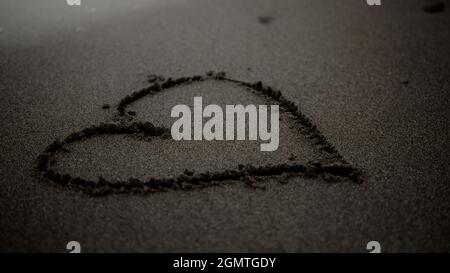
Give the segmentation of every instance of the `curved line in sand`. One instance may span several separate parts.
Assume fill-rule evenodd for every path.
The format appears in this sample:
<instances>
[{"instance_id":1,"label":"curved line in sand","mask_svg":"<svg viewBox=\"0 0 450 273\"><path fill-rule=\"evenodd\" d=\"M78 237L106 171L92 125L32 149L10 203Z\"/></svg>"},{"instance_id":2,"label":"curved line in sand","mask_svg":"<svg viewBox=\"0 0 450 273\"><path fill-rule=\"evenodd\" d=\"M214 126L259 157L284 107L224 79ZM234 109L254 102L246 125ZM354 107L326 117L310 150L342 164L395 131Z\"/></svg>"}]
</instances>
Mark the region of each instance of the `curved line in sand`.
<instances>
[{"instance_id":1,"label":"curved line in sand","mask_svg":"<svg viewBox=\"0 0 450 273\"><path fill-rule=\"evenodd\" d=\"M283 97L280 91L275 90L259 81L254 83L249 83L232 79L226 77L224 72L208 72L206 76L185 77L174 79L170 78L166 80L157 82L122 99L117 106L118 116L124 117L126 107L145 96L154 94L175 87L211 79L221 81L236 83L256 92L273 100L281 106L280 110L291 113L298 122L301 133L305 134L315 147L326 155L326 159L322 162L312 162L305 164L285 164L258 166L249 165L240 165L235 169L218 172L206 172L202 173L188 172L168 178L151 177L145 181L133 178L123 181L110 181L101 177L96 180L90 180L72 176L67 173L60 173L51 168L51 162L55 160L55 154L59 151L65 151L64 145L79 142L92 137L104 135L134 135L138 134L148 137L158 137L165 138L170 137L169 129L155 126L149 122L139 122L105 123L87 128L79 132L72 133L63 140L54 142L47 147L39 157L36 169L45 177L58 184L80 189L89 194L96 195L102 195L112 193L146 193L180 189L189 190L224 184L220 182L241 180L253 188L260 188L252 177L259 176L273 176L294 175L308 177L315 177L320 176L326 180L332 181L341 180L349 180L357 183L362 182L361 176L362 172L348 163L321 133L308 117L304 115L296 104Z\"/></svg>"}]
</instances>

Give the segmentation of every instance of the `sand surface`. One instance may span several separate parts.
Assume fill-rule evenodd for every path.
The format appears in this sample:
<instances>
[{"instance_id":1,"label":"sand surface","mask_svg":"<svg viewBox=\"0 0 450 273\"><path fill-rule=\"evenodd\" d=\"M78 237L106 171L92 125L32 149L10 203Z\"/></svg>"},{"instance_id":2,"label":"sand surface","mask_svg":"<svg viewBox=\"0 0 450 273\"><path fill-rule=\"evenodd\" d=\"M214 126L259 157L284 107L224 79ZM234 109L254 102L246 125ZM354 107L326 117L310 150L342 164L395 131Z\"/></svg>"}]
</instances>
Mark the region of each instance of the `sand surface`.
<instances>
[{"instance_id":1,"label":"sand surface","mask_svg":"<svg viewBox=\"0 0 450 273\"><path fill-rule=\"evenodd\" d=\"M443 12L427 13L421 8L430 1L382 1L382 7L370 7L362 0L331 1L321 0L253 0L243 1L177 0L85 1L80 8L69 7L62 1L3 0L0 4L0 191L0 251L64 252L67 241L78 240L86 252L111 251L215 251L267 251L294 252L365 251L366 242L379 240L384 251L450 251L449 150L450 30L449 1ZM285 97L301 106L302 110L347 160L364 171L364 183L330 183L320 179L268 177L259 181L267 190L249 188L238 181L194 191L171 191L144 195L118 194L96 197L55 185L34 172L37 157L53 141L90 126L114 120L116 104L124 97L148 85L146 76L152 73L173 78L203 74L210 70L227 72L227 77L248 82L261 81L282 91ZM73 145L70 154L62 154L56 166L70 172L96 177L100 174L113 177L145 176L150 172L163 176L186 168L204 170L230 168L239 164L281 162L294 153L298 161L305 162L320 157L303 135L295 133L288 118L282 120L280 151L270 156L260 156L256 145L170 144L160 139L144 142L118 136L92 139ZM164 113L174 103L188 102L193 93L209 96L208 101L222 103L259 103L262 99L245 90L206 82L180 90L172 90L135 102L129 109L137 112L136 118L166 125L171 122ZM101 109L104 104L112 105L110 109Z\"/></svg>"}]
</instances>

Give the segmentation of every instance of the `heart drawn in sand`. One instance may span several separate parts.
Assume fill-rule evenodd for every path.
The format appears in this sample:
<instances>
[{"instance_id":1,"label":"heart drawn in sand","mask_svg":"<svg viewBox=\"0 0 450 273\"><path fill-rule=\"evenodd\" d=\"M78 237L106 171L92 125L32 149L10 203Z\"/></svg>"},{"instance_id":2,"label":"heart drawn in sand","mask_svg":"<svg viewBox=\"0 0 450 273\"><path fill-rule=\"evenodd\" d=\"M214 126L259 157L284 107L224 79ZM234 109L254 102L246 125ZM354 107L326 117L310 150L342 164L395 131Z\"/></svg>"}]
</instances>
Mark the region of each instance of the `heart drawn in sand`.
<instances>
[{"instance_id":1,"label":"heart drawn in sand","mask_svg":"<svg viewBox=\"0 0 450 273\"><path fill-rule=\"evenodd\" d=\"M71 134L62 140L54 142L47 147L38 158L37 169L43 177L61 185L82 190L88 194L97 195L112 193L146 193L173 190L191 190L241 180L251 187L259 188L254 177L277 176L302 176L310 178L321 177L327 181L346 181L361 182L361 171L348 163L320 132L310 119L304 115L296 104L286 99L280 92L260 82L251 83L227 78L224 72L209 72L203 76L184 77L175 79L156 76L149 77L150 86L128 95L117 104L117 112L111 123L102 123ZM280 150L276 153L263 154L257 150L258 144L252 145L242 141L174 141L171 137L166 117L171 117L167 107L173 106L173 99L180 100L187 99L208 89L205 95L215 102L226 100L236 100L241 104L244 99L267 104L278 104L280 108ZM151 107L143 108L145 100L150 100ZM225 92L213 92L218 88L227 88ZM164 96L169 92L173 92L173 96ZM150 109L146 116L145 109Z\"/></svg>"}]
</instances>

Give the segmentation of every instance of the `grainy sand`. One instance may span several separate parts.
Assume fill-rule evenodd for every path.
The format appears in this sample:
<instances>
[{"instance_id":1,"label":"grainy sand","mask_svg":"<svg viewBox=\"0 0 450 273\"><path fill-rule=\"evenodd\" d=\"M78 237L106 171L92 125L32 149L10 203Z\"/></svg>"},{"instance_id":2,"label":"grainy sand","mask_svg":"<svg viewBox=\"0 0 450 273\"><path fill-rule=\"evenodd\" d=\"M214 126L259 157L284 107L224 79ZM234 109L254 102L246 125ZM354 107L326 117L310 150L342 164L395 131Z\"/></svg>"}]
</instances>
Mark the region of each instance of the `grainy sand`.
<instances>
[{"instance_id":1,"label":"grainy sand","mask_svg":"<svg viewBox=\"0 0 450 273\"><path fill-rule=\"evenodd\" d=\"M449 2L442 11L428 12L423 8L428 1L382 1L382 7L369 7L362 1L277 0L221 1L198 0L148 1L85 1L80 8L67 7L64 1L46 0L31 4L27 1L8 0L0 2L0 152L0 251L64 252L67 241L78 240L86 252L107 251L229 251L252 252L271 251L292 252L365 251L366 242L374 240L380 241L384 251L450 251L449 151L450 29ZM229 77L248 82L261 81L280 90L286 98L300 105L302 110L347 160L364 170L364 183L329 183L321 179L289 178L265 178L258 182L267 190L253 189L239 182L192 191L171 191L144 195L118 194L96 197L55 185L34 172L37 157L56 138L62 139L71 133L99 123L114 120L115 106L123 97L148 85L147 76L152 73L174 78L204 74L209 70L225 71ZM118 137L90 139L56 164L67 171L96 176L96 170L115 177L148 174L142 169L151 166L161 175L185 169L183 159L191 169L228 168L242 161L251 162L269 160L258 156L257 151L244 147L245 153L232 153L225 145L175 148L158 145L158 141L144 143ZM186 102L192 92L211 92L211 101L253 103L260 99L237 89L228 89L218 83L207 83L191 89L174 90L134 103L129 109L137 112L137 118L167 125L169 121L161 112L173 103ZM287 120L282 135L281 151L294 150L299 161L308 161L317 156L303 136L294 134ZM167 153L158 161L152 145ZM217 164L217 150L226 152L222 164ZM290 156L282 154L272 155L277 160L284 160ZM109 109L101 109L104 104L112 105ZM181 151L180 161L174 154Z\"/></svg>"}]
</instances>

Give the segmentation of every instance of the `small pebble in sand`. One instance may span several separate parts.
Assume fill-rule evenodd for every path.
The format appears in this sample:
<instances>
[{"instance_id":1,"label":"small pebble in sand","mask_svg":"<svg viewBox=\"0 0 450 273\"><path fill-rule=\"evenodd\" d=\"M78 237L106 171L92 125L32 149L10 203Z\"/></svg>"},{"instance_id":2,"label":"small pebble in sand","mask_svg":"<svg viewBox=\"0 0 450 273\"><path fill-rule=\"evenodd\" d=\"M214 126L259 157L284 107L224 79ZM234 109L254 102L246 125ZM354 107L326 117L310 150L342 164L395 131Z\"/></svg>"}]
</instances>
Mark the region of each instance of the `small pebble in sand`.
<instances>
[{"instance_id":1,"label":"small pebble in sand","mask_svg":"<svg viewBox=\"0 0 450 273\"><path fill-rule=\"evenodd\" d=\"M135 116L137 113L134 111L128 111L128 114L132 116Z\"/></svg>"},{"instance_id":2,"label":"small pebble in sand","mask_svg":"<svg viewBox=\"0 0 450 273\"><path fill-rule=\"evenodd\" d=\"M290 154L290 157L289 155L288 160L292 161L296 159L297 158L294 154Z\"/></svg>"},{"instance_id":3,"label":"small pebble in sand","mask_svg":"<svg viewBox=\"0 0 450 273\"><path fill-rule=\"evenodd\" d=\"M289 179L290 179L296 175L289 173L287 173L283 172L278 181L279 183L284 185L289 183Z\"/></svg>"},{"instance_id":4,"label":"small pebble in sand","mask_svg":"<svg viewBox=\"0 0 450 273\"><path fill-rule=\"evenodd\" d=\"M103 108L105 110L110 108L110 105L109 104L105 104L102 106L102 110Z\"/></svg>"},{"instance_id":5,"label":"small pebble in sand","mask_svg":"<svg viewBox=\"0 0 450 273\"><path fill-rule=\"evenodd\" d=\"M159 78L159 76L154 74L151 74L147 76L147 81L150 83L152 83L158 80Z\"/></svg>"},{"instance_id":6,"label":"small pebble in sand","mask_svg":"<svg viewBox=\"0 0 450 273\"><path fill-rule=\"evenodd\" d=\"M266 186L258 185L258 181L254 178L250 176L245 176L240 178L240 180L244 182L246 186L253 189L257 189L265 191L266 190Z\"/></svg>"},{"instance_id":7,"label":"small pebble in sand","mask_svg":"<svg viewBox=\"0 0 450 273\"><path fill-rule=\"evenodd\" d=\"M216 78L219 79L224 79L226 77L226 73L224 72L219 72L216 74Z\"/></svg>"},{"instance_id":8,"label":"small pebble in sand","mask_svg":"<svg viewBox=\"0 0 450 273\"><path fill-rule=\"evenodd\" d=\"M408 85L409 84L409 80L405 80L401 82L403 85Z\"/></svg>"}]
</instances>

